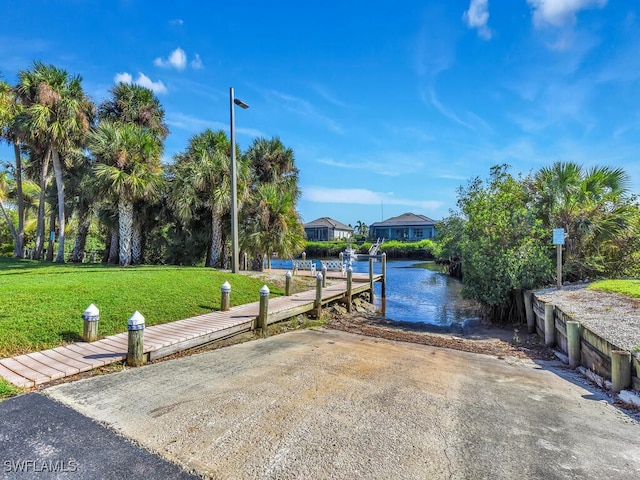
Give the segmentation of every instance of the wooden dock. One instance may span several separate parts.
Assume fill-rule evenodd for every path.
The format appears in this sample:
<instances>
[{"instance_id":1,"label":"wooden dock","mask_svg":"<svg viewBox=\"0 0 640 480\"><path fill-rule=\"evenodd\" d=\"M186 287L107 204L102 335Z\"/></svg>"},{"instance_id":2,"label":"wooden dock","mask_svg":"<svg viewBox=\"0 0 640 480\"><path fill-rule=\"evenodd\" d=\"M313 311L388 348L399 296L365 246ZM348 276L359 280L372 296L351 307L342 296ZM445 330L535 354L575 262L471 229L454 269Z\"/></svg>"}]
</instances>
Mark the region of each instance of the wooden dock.
<instances>
[{"instance_id":1,"label":"wooden dock","mask_svg":"<svg viewBox=\"0 0 640 480\"><path fill-rule=\"evenodd\" d=\"M58 379L94 369L105 365L126 359L128 346L128 333L124 332L89 343L85 342L73 343L47 350L25 354L10 358L0 359L0 376L18 387L33 387ZM259 311L259 302L232 307L229 311L216 311L182 320L144 328L144 351L148 362L177 352L253 330ZM316 293L315 289L288 296L269 298L268 324L279 322L314 310ZM322 289L322 304L326 305L344 298L346 294L346 282L338 282ZM370 290L369 274L353 274L352 295ZM374 275L373 281L382 281L382 275ZM331 278L340 278L339 274L331 274Z\"/></svg>"}]
</instances>

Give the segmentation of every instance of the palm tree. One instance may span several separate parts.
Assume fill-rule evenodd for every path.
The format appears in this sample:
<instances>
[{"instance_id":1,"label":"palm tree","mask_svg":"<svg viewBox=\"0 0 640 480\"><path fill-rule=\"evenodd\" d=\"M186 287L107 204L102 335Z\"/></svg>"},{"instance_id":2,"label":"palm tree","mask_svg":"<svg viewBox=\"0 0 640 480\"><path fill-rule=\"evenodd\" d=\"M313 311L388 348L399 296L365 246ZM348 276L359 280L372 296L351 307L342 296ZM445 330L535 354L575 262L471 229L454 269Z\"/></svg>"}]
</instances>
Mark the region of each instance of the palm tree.
<instances>
[{"instance_id":1,"label":"palm tree","mask_svg":"<svg viewBox=\"0 0 640 480\"><path fill-rule=\"evenodd\" d=\"M199 207L205 207L209 213L211 220L211 240L206 262L206 266L218 268L224 265L223 248L225 233L223 218L230 210L230 142L223 130L213 131L209 129L191 138L187 150L174 158L172 185L170 202L181 221L189 221ZM240 193L245 189L241 188L246 182L248 171L246 162L239 156L237 178Z\"/></svg>"},{"instance_id":2,"label":"palm tree","mask_svg":"<svg viewBox=\"0 0 640 480\"><path fill-rule=\"evenodd\" d=\"M161 144L169 132L164 120L164 111L158 99L151 89L136 84L119 82L110 90L112 98L102 103L99 108L99 119L123 124L129 124L136 125L148 131ZM133 222L133 233L131 242L132 248L131 254L133 263L140 263L142 256L142 250L144 234L142 230L143 214L148 211L150 206L146 203L151 197L145 196L137 199L135 209L137 213Z\"/></svg>"},{"instance_id":3,"label":"palm tree","mask_svg":"<svg viewBox=\"0 0 640 480\"><path fill-rule=\"evenodd\" d=\"M245 156L252 168L253 178L250 195L243 212L242 230L243 236L240 242L242 246L254 259L253 265L261 265L261 258L266 253L269 259L274 251L284 258L292 256L303 248L304 230L299 216L295 208L300 195L298 184L298 170L295 165L294 151L286 147L277 136L271 139L257 138L248 149Z\"/></svg>"},{"instance_id":4,"label":"palm tree","mask_svg":"<svg viewBox=\"0 0 640 480\"><path fill-rule=\"evenodd\" d=\"M43 163L41 181L41 203L46 189L49 160L53 161L58 199L59 242L56 262L64 262L65 201L63 175L63 165L60 157L81 146L92 122L94 107L83 91L80 76L70 77L67 72L52 65L46 65L40 62L35 62L31 70L19 72L20 81L17 88L18 96L24 108L18 118L20 131L29 144L44 154L42 158ZM37 251L41 249L41 245L36 245Z\"/></svg>"},{"instance_id":5,"label":"palm tree","mask_svg":"<svg viewBox=\"0 0 640 480\"><path fill-rule=\"evenodd\" d=\"M113 200L117 199L118 213L119 262L122 267L131 264L134 217L134 204L136 200L150 197L159 191L162 181L160 160L162 152L162 145L151 131L132 123L119 123L106 120L100 122L96 128L89 133L88 140L89 147L96 158L95 174L103 193Z\"/></svg>"},{"instance_id":6,"label":"palm tree","mask_svg":"<svg viewBox=\"0 0 640 480\"><path fill-rule=\"evenodd\" d=\"M253 258L261 258L266 254L270 265L271 253L277 253L280 258L290 258L304 249L305 241L304 229L299 215L295 209L295 198L290 191L283 190L273 183L267 183L260 186L255 194L255 208L252 221L244 223L244 231L240 242L243 249L250 253Z\"/></svg>"},{"instance_id":7,"label":"palm tree","mask_svg":"<svg viewBox=\"0 0 640 480\"><path fill-rule=\"evenodd\" d=\"M248 149L246 153L246 157L253 170L254 182L254 186L262 184L279 184L284 188L290 191L297 201L300 194L298 187L298 169L296 168L293 150L284 146L280 139L276 137L268 140L261 137L256 139Z\"/></svg>"},{"instance_id":8,"label":"palm tree","mask_svg":"<svg viewBox=\"0 0 640 480\"><path fill-rule=\"evenodd\" d=\"M168 129L164 121L164 111L153 91L145 87L135 84L119 82L111 90L112 98L102 103L99 108L98 114L100 119L114 121L139 125L148 129L161 140L165 139L168 133Z\"/></svg>"},{"instance_id":9,"label":"palm tree","mask_svg":"<svg viewBox=\"0 0 640 480\"><path fill-rule=\"evenodd\" d=\"M21 110L21 106L17 101L15 93L12 87L4 81L0 81L0 138L13 145L15 161L13 168L13 175L15 183L17 208L18 212L17 229L12 229L12 235L14 235L14 252L13 256L17 258L23 258L24 252L24 219L25 213L24 206L23 191L22 168L20 147L15 125L16 118Z\"/></svg>"},{"instance_id":10,"label":"palm tree","mask_svg":"<svg viewBox=\"0 0 640 480\"><path fill-rule=\"evenodd\" d=\"M360 220L356 223L355 231L358 232L356 233L365 237L368 235L369 231L367 224Z\"/></svg>"},{"instance_id":11,"label":"palm tree","mask_svg":"<svg viewBox=\"0 0 640 480\"><path fill-rule=\"evenodd\" d=\"M548 228L564 228L566 233L567 255L567 262L572 263L583 273L588 273L584 269L588 269L588 252L620 236L624 236L629 229L636 211L631 205L627 197L629 178L623 169L597 166L587 170L572 162L556 162L550 167L543 168L534 175L532 187L535 205L539 210L544 225Z\"/></svg>"}]
</instances>

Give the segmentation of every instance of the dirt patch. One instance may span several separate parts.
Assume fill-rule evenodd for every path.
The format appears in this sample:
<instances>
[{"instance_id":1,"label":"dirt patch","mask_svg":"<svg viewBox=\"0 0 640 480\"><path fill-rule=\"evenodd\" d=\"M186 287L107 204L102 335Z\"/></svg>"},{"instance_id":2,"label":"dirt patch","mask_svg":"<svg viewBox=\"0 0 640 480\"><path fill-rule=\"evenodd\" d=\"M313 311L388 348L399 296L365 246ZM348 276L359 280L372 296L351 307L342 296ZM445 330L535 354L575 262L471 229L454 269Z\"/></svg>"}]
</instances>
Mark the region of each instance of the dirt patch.
<instances>
[{"instance_id":1,"label":"dirt patch","mask_svg":"<svg viewBox=\"0 0 640 480\"><path fill-rule=\"evenodd\" d=\"M470 328L466 334L447 334L430 332L427 325L401 323L372 314L355 313L350 315L335 315L328 322L326 327L363 335L457 350L473 353L492 355L499 358L512 357L538 359L554 359L553 351L545 345L537 335L527 333L526 326L503 327L479 326Z\"/></svg>"}]
</instances>

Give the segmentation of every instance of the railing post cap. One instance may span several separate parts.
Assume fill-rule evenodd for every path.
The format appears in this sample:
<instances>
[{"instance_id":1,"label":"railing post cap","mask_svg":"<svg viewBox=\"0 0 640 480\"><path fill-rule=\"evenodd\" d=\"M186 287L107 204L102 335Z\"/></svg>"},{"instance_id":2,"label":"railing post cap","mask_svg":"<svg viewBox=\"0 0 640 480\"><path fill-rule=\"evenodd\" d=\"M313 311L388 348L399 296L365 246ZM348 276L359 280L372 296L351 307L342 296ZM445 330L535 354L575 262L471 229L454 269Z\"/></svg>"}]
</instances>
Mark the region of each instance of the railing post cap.
<instances>
[{"instance_id":1,"label":"railing post cap","mask_svg":"<svg viewBox=\"0 0 640 480\"><path fill-rule=\"evenodd\" d=\"M270 292L270 291L267 285L263 285L260 290L260 296L263 297L269 296Z\"/></svg>"},{"instance_id":2,"label":"railing post cap","mask_svg":"<svg viewBox=\"0 0 640 480\"><path fill-rule=\"evenodd\" d=\"M128 322L128 330L134 331L144 329L145 323L145 319L143 315L139 312L135 311L129 319Z\"/></svg>"},{"instance_id":3,"label":"railing post cap","mask_svg":"<svg viewBox=\"0 0 640 480\"><path fill-rule=\"evenodd\" d=\"M292 278L292 273L291 271L287 271L285 275L286 278L288 279Z\"/></svg>"},{"instance_id":4,"label":"railing post cap","mask_svg":"<svg viewBox=\"0 0 640 480\"><path fill-rule=\"evenodd\" d=\"M231 291L231 286L228 281L226 281L222 284L221 289L222 293L230 293Z\"/></svg>"},{"instance_id":5,"label":"railing post cap","mask_svg":"<svg viewBox=\"0 0 640 480\"><path fill-rule=\"evenodd\" d=\"M89 321L97 321L99 316L99 310L92 302L85 310L83 314L82 318Z\"/></svg>"}]
</instances>

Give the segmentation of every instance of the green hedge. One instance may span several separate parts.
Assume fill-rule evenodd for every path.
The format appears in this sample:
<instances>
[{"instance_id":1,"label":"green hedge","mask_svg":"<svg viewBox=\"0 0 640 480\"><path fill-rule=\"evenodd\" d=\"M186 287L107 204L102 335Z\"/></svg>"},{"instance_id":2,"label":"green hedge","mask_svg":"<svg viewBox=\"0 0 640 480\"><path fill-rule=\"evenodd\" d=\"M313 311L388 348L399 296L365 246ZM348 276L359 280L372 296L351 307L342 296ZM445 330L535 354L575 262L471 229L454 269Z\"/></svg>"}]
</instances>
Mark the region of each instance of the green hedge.
<instances>
[{"instance_id":1,"label":"green hedge","mask_svg":"<svg viewBox=\"0 0 640 480\"><path fill-rule=\"evenodd\" d=\"M435 243L431 240L424 239L418 242L411 242L389 241L382 244L379 253L387 253L387 258L400 259L416 259L433 260L436 249ZM367 254L372 245L371 241L360 244L351 244L344 241L328 241L326 242L307 242L305 249L307 258L319 258L338 257L340 252L342 252L349 246L357 250L358 253Z\"/></svg>"}]
</instances>

